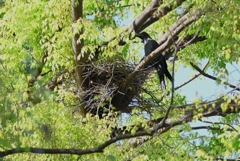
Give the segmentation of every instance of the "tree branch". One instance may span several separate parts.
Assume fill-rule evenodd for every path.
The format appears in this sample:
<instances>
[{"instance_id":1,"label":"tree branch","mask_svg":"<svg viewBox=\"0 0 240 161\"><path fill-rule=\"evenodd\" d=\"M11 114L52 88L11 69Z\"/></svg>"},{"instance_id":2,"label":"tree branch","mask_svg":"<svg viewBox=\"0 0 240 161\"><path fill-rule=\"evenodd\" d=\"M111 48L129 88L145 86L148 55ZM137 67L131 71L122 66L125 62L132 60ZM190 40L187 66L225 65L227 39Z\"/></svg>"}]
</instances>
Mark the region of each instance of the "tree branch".
<instances>
[{"instance_id":1,"label":"tree branch","mask_svg":"<svg viewBox=\"0 0 240 161\"><path fill-rule=\"evenodd\" d=\"M204 111L201 113L202 117L219 116L226 116L227 114L234 113L239 113L240 111L240 105L238 105L239 99L237 100L233 100L229 103L224 111L222 110L221 105L227 103L223 101L215 102L215 106L213 109L212 103L207 104L205 108L205 106L201 106L201 107L193 105L191 110L187 110L184 115L180 115L176 118L167 118L164 124L161 123L162 118L155 120L157 124L156 124L148 130L142 130L138 131L134 134L125 131L125 134L113 137L99 146L94 148L84 149L53 149L35 148L29 147L31 148L16 148L0 152L0 157L4 157L12 154L30 152L28 153L47 154L71 154L82 155L94 153L98 153L103 152L104 149L117 141L121 140L135 137L140 136L151 136L158 132L158 135L162 134L166 132L175 126L182 124L184 122L189 122L193 120L195 116L199 114L199 113L195 111Z\"/></svg>"},{"instance_id":2,"label":"tree branch","mask_svg":"<svg viewBox=\"0 0 240 161\"><path fill-rule=\"evenodd\" d=\"M74 53L75 71L78 88L78 95L81 101L82 99L83 101L84 96L83 94L85 90L86 84L86 80L85 82L83 78L84 64L87 62L88 58L88 54L84 53L85 54L81 54L81 51L84 45L84 40L79 38L81 37L80 36L83 32L83 25L82 23L82 27L79 32L80 33L75 33L75 34L72 39L72 45ZM83 7L82 0L73 0L71 1L72 9L72 22L75 23L78 21L81 23L83 16ZM82 116L85 116L86 113L85 112L84 105L82 105L78 108L80 108L80 112ZM74 27L72 28L73 32L77 32L74 30L78 30L80 29L75 29Z\"/></svg>"},{"instance_id":3,"label":"tree branch","mask_svg":"<svg viewBox=\"0 0 240 161\"><path fill-rule=\"evenodd\" d=\"M57 79L69 71L66 69L65 69L59 72L54 76L50 79L52 80L49 80L46 86L47 89L54 90L54 88L58 85L62 83L62 80L59 80Z\"/></svg>"},{"instance_id":4,"label":"tree branch","mask_svg":"<svg viewBox=\"0 0 240 161\"><path fill-rule=\"evenodd\" d=\"M196 43L206 40L206 37L202 36L199 36L195 34L191 34L193 35L188 35L180 40L176 41L178 42L176 43L179 49L179 51L183 50L187 45L195 44ZM174 50L173 48L169 48L165 50L162 54L165 58L166 60L170 57L172 57Z\"/></svg>"},{"instance_id":5,"label":"tree branch","mask_svg":"<svg viewBox=\"0 0 240 161\"><path fill-rule=\"evenodd\" d=\"M137 32L140 32L149 26L157 21L161 18L165 16L173 10L178 7L185 1L187 0L177 0L177 4L175 7L174 2L174 1L172 2L170 6L167 6L162 8L158 11L157 12L156 14L153 14L150 16L149 17L138 30L134 30Z\"/></svg>"},{"instance_id":6,"label":"tree branch","mask_svg":"<svg viewBox=\"0 0 240 161\"><path fill-rule=\"evenodd\" d=\"M155 11L157 10L160 5L160 1L158 0L152 0L151 4L147 7L145 9L134 21L130 26L129 28L134 30L134 31L138 32L142 25L148 18L152 16Z\"/></svg>"},{"instance_id":7,"label":"tree branch","mask_svg":"<svg viewBox=\"0 0 240 161\"><path fill-rule=\"evenodd\" d=\"M223 130L221 129L216 127L206 126L200 126L196 127L191 127L192 130L198 130L202 129L213 130Z\"/></svg>"},{"instance_id":8,"label":"tree branch","mask_svg":"<svg viewBox=\"0 0 240 161\"><path fill-rule=\"evenodd\" d=\"M237 132L239 131L231 125L232 124L221 122L213 122L200 120L201 122L211 124L225 125L226 125L230 127L231 128L233 128L231 129Z\"/></svg>"},{"instance_id":9,"label":"tree branch","mask_svg":"<svg viewBox=\"0 0 240 161\"><path fill-rule=\"evenodd\" d=\"M192 78L182 84L175 88L175 90L177 90L182 87L189 83L195 79L202 74L200 72L199 74L195 74ZM204 71L209 63L209 60L205 65L203 69L201 70Z\"/></svg>"},{"instance_id":10,"label":"tree branch","mask_svg":"<svg viewBox=\"0 0 240 161\"><path fill-rule=\"evenodd\" d=\"M227 82L221 80L217 78L206 73L194 64L191 62L190 61L191 66L204 76L213 80L217 81L217 80L230 87L235 89L236 90L240 91L240 87L238 87Z\"/></svg>"},{"instance_id":11,"label":"tree branch","mask_svg":"<svg viewBox=\"0 0 240 161\"><path fill-rule=\"evenodd\" d=\"M165 7L163 8L154 15L155 11L160 7L160 4L158 0L152 0L152 1L148 7L132 22L126 30L117 36L106 42L101 45L98 45L98 47L96 50L96 57L102 52L104 51L100 50L101 47L106 46L112 41L118 38L123 37L123 35L127 33L129 34L130 33L133 31L137 32L141 32L143 30L147 27L156 22L161 18L165 16L174 9L182 4L182 3L187 0L177 0L177 6L174 5L174 3L170 3L172 4L168 7ZM121 46L126 44L123 39L120 39L118 44L116 45L121 45ZM133 37L128 37L131 39L133 39ZM129 31L131 32L128 33L128 31Z\"/></svg>"},{"instance_id":12,"label":"tree branch","mask_svg":"<svg viewBox=\"0 0 240 161\"><path fill-rule=\"evenodd\" d=\"M167 111L164 117L161 122L163 123L161 124L164 124L166 120L167 119L171 109L172 109L172 107L174 99L174 90L175 92L174 85L174 74L175 60L176 54L178 50L177 46L176 45L174 41L175 50L174 54L172 55L174 55L173 64L172 79L172 94L170 104L170 106L169 106ZM172 36L173 42L174 40Z\"/></svg>"},{"instance_id":13,"label":"tree branch","mask_svg":"<svg viewBox=\"0 0 240 161\"><path fill-rule=\"evenodd\" d=\"M134 71L128 75L126 79L124 81L117 95L113 100L114 104L117 104L121 102L123 96L126 92L129 86L137 75L144 67L145 66L151 62L160 54L164 51L173 43L172 38L176 37L181 31L185 29L185 27L193 23L202 16L200 11L196 12L198 13L192 14L189 13L180 18L178 22L172 26L169 30L171 34L167 33L165 33L159 42L160 46L150 54L142 61L136 66Z\"/></svg>"}]
</instances>

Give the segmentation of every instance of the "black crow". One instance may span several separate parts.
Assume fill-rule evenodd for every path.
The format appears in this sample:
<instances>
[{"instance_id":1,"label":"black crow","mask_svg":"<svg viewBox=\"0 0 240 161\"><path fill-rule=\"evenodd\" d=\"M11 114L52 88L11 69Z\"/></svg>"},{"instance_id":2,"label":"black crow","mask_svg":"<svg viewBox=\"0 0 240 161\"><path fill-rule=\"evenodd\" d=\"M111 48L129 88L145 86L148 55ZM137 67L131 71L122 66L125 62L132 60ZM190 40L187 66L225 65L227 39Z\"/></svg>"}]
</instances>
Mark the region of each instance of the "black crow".
<instances>
[{"instance_id":1,"label":"black crow","mask_svg":"<svg viewBox=\"0 0 240 161\"><path fill-rule=\"evenodd\" d=\"M166 88L164 76L165 74L171 82L172 81L172 77L167 68L167 64L165 59L162 54L160 54L149 64L147 65L153 65L157 71L157 72L160 82L162 90L165 90ZM159 44L149 36L146 32L144 32L135 35L138 37L142 40L144 44L145 56L147 56L153 52L153 51L159 47Z\"/></svg>"}]
</instances>

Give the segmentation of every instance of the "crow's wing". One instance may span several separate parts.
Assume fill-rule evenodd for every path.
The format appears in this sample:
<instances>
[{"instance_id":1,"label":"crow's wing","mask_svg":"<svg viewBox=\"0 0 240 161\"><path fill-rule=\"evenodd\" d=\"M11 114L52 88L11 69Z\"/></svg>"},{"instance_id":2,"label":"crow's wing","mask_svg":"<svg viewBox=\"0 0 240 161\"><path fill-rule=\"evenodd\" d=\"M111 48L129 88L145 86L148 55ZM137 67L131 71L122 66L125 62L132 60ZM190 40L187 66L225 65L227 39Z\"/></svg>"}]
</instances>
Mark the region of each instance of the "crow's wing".
<instances>
[{"instance_id":1,"label":"crow's wing","mask_svg":"<svg viewBox=\"0 0 240 161\"><path fill-rule=\"evenodd\" d=\"M148 40L145 44L144 47L145 52L145 56L149 56L147 55L151 54L151 52L152 52L159 47L159 45L155 40L149 39Z\"/></svg>"},{"instance_id":2,"label":"crow's wing","mask_svg":"<svg viewBox=\"0 0 240 161\"><path fill-rule=\"evenodd\" d=\"M154 61L149 64L150 65L154 64L154 66L157 71L157 72L160 82L162 90L165 90L166 88L165 80L164 75L165 74L168 78L171 82L172 81L172 77L167 68L167 64L165 59L161 53ZM159 47L159 45L155 40L149 39L148 39L145 44L144 47L145 52L145 56L148 56L152 52Z\"/></svg>"},{"instance_id":3,"label":"crow's wing","mask_svg":"<svg viewBox=\"0 0 240 161\"><path fill-rule=\"evenodd\" d=\"M161 59L159 60L162 67L163 73L167 76L170 81L172 81L172 77L169 71L168 70L167 64L165 59L164 56L163 57L161 53L158 57L158 59Z\"/></svg>"},{"instance_id":4,"label":"crow's wing","mask_svg":"<svg viewBox=\"0 0 240 161\"><path fill-rule=\"evenodd\" d=\"M166 67L164 74L168 77L168 78L172 83L173 79L170 73Z\"/></svg>"}]
</instances>

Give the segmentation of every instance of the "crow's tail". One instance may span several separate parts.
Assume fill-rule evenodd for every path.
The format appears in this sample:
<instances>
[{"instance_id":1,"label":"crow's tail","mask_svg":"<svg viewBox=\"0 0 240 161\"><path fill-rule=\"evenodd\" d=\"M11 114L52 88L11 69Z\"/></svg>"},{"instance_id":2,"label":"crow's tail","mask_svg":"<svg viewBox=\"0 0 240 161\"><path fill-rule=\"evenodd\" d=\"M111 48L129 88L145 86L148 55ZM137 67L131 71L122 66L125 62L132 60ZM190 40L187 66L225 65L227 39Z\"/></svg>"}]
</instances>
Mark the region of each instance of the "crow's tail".
<instances>
[{"instance_id":1,"label":"crow's tail","mask_svg":"<svg viewBox=\"0 0 240 161\"><path fill-rule=\"evenodd\" d=\"M169 79L172 83L173 79L169 71L168 70L167 68L165 74L166 75L168 79Z\"/></svg>"},{"instance_id":2,"label":"crow's tail","mask_svg":"<svg viewBox=\"0 0 240 161\"><path fill-rule=\"evenodd\" d=\"M163 72L160 65L159 67L158 65L157 72L160 82L160 85L163 92L166 88L166 86Z\"/></svg>"}]
</instances>

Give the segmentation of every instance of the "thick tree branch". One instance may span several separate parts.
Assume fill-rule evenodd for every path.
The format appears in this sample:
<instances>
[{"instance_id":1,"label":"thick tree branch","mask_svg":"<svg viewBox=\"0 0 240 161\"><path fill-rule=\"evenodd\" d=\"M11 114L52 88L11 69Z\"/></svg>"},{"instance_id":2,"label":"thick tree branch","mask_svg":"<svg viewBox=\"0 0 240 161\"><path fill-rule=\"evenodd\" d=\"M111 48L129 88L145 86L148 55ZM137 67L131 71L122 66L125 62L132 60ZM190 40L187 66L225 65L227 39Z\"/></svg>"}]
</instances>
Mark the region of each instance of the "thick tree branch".
<instances>
[{"instance_id":1,"label":"thick tree branch","mask_svg":"<svg viewBox=\"0 0 240 161\"><path fill-rule=\"evenodd\" d=\"M187 27L196 21L202 16L202 12L201 10L197 10L196 12L195 10L195 13L190 12L186 14L179 19L177 23L173 24L172 27L170 27L168 31L169 31L162 35L160 39L159 38L158 43L161 47L164 43L165 45L167 40L168 41L172 39L172 35L174 39L176 37L177 37L179 33L185 29ZM171 36L170 34L171 32Z\"/></svg>"},{"instance_id":2,"label":"thick tree branch","mask_svg":"<svg viewBox=\"0 0 240 161\"><path fill-rule=\"evenodd\" d=\"M180 40L179 39L176 44L178 47L180 52L182 50L189 45L193 44L206 40L206 37L202 36L199 36L195 34L191 35L188 35ZM165 58L166 60L170 58L168 57L172 57L174 52L174 49L170 47L171 48L166 49L162 54Z\"/></svg>"},{"instance_id":3,"label":"thick tree branch","mask_svg":"<svg viewBox=\"0 0 240 161\"><path fill-rule=\"evenodd\" d=\"M181 115L177 118L166 118L164 117L148 121L149 126L150 125L155 125L157 124L163 128L174 125L178 125L185 121L189 122L192 121L195 115L201 114L202 117L219 116L226 116L227 114L234 113L239 113L240 109L239 100L232 101L228 104L227 104L223 101L219 99L216 99L218 100L208 102L204 102L200 104L196 105L197 104L189 104L178 106L172 106L172 109L177 109L185 112L185 114ZM119 135L124 134L122 133L127 133L126 129L130 128L124 127L120 129L114 129L114 135L118 134ZM142 131L143 129L140 125L138 130ZM224 105L226 106L223 112L222 108L223 104ZM186 108L190 109L191 110L186 110ZM202 111L202 113L201 113L197 111Z\"/></svg>"},{"instance_id":4,"label":"thick tree branch","mask_svg":"<svg viewBox=\"0 0 240 161\"><path fill-rule=\"evenodd\" d=\"M171 5L163 8L155 14L154 14L157 9L161 6L160 2L157 0L152 0L152 1L148 7L135 19L127 29L126 31L106 42L101 45L98 45L98 47L96 50L96 58L102 51L103 53L102 49L100 52L100 48L105 46L106 47L109 43L118 38L126 36L130 36L125 34L127 33L128 34L132 32L132 31L139 32L140 32L147 27L156 22L161 18L165 16L174 9L182 4L182 3L187 0L177 0L177 6L174 5L174 3L171 3ZM121 38L119 41L118 45L120 45L121 46L126 44L125 41ZM130 37L130 39L133 39L133 36L132 38ZM131 32L126 32L129 31Z\"/></svg>"},{"instance_id":5,"label":"thick tree branch","mask_svg":"<svg viewBox=\"0 0 240 161\"><path fill-rule=\"evenodd\" d=\"M139 31L139 29L142 25L149 17L153 15L153 13L157 10L160 5L160 1L158 0L152 0L151 4L147 7L145 9L134 21L129 28L132 29L137 32Z\"/></svg>"},{"instance_id":6,"label":"thick tree branch","mask_svg":"<svg viewBox=\"0 0 240 161\"><path fill-rule=\"evenodd\" d=\"M82 76L83 66L80 65L85 62L86 62L86 55L85 57L81 57L81 60L80 58L81 50L84 44L84 43L83 39L80 39L80 35L83 33L83 29L80 29L80 33L77 33L73 36L72 43L74 54L75 67L76 77L77 82L79 87L81 87L83 80L82 81ZM83 17L82 0L72 0L72 21L73 23L77 23L77 21L81 21L82 15ZM75 32L75 30L77 29L73 28L73 32Z\"/></svg>"},{"instance_id":7,"label":"thick tree branch","mask_svg":"<svg viewBox=\"0 0 240 161\"><path fill-rule=\"evenodd\" d=\"M158 12L157 10L157 13L151 15L143 24L138 30L134 30L137 32L140 32L149 26L157 21L161 18L165 16L176 8L180 6L184 1L187 1L185 0L177 0L177 4L175 7L174 0L171 4L171 5L161 8Z\"/></svg>"},{"instance_id":8,"label":"thick tree branch","mask_svg":"<svg viewBox=\"0 0 240 161\"><path fill-rule=\"evenodd\" d=\"M80 30L78 29L73 28L73 32L76 34L73 37L72 41L72 45L74 53L75 71L78 88L78 95L81 101L82 99L83 101L84 96L83 94L85 90L86 84L86 83L83 78L84 65L87 61L88 60L88 56L86 53L82 54L81 53L82 48L84 44L84 40L79 38L81 37L80 36L83 32L83 23L79 33L75 33L77 32L74 30ZM73 0L71 1L72 7L72 22L75 23L79 22L82 23L83 13L83 5L82 0ZM84 104L79 107L82 115L83 116L85 116Z\"/></svg>"},{"instance_id":9,"label":"thick tree branch","mask_svg":"<svg viewBox=\"0 0 240 161\"><path fill-rule=\"evenodd\" d=\"M96 51L96 55L98 58L98 55L102 52L104 51L100 50L101 47L105 47L109 45L108 44L116 39L119 39L119 41L117 45L121 45L120 46L127 44L126 43L123 39L126 35L127 36L129 37L132 31L138 31L139 29L146 20L157 10L160 5L159 0L152 0L152 1L149 6L145 8L145 9L131 24L125 31L121 33L117 36L114 37L110 40L106 42L101 45L98 45L98 47ZM134 39L132 38L130 37L130 39Z\"/></svg>"}]
</instances>

